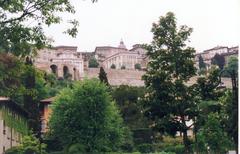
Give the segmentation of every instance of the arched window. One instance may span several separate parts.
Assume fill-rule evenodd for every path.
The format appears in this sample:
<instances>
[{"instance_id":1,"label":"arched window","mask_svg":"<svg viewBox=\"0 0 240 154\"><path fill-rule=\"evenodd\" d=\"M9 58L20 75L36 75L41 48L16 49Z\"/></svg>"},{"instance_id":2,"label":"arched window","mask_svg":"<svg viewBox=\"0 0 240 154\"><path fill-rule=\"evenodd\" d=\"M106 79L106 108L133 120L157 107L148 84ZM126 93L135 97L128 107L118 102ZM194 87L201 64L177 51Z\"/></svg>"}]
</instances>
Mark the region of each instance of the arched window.
<instances>
[{"instance_id":1,"label":"arched window","mask_svg":"<svg viewBox=\"0 0 240 154\"><path fill-rule=\"evenodd\" d=\"M57 70L58 72L58 69L56 65L51 65L50 67L53 74L55 74L57 77L58 73Z\"/></svg>"},{"instance_id":2,"label":"arched window","mask_svg":"<svg viewBox=\"0 0 240 154\"><path fill-rule=\"evenodd\" d=\"M72 76L69 72L69 70L67 66L64 66L63 69L63 75L64 79L71 79L72 77Z\"/></svg>"},{"instance_id":3,"label":"arched window","mask_svg":"<svg viewBox=\"0 0 240 154\"><path fill-rule=\"evenodd\" d=\"M77 73L76 68L73 68L74 78L74 80L77 80Z\"/></svg>"}]
</instances>

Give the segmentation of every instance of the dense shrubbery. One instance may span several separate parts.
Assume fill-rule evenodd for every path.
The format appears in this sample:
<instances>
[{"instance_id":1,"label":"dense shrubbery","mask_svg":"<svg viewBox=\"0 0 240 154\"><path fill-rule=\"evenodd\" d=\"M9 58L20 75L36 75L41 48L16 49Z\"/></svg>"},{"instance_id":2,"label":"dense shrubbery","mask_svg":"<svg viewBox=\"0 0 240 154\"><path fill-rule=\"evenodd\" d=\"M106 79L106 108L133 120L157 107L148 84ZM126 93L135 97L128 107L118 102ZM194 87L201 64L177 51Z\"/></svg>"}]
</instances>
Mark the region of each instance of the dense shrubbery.
<instances>
[{"instance_id":1,"label":"dense shrubbery","mask_svg":"<svg viewBox=\"0 0 240 154\"><path fill-rule=\"evenodd\" d=\"M68 147L73 150L80 149L87 152L98 152L117 151L121 150L120 147L123 146L126 138L125 134L129 130L123 125L123 121L115 104L112 100L107 88L106 85L97 80L86 80L82 82L74 84L72 89L65 89L58 95L53 107L53 112L52 116L50 120L50 129L53 136L57 136L63 145ZM77 145L79 146L72 146Z\"/></svg>"}]
</instances>

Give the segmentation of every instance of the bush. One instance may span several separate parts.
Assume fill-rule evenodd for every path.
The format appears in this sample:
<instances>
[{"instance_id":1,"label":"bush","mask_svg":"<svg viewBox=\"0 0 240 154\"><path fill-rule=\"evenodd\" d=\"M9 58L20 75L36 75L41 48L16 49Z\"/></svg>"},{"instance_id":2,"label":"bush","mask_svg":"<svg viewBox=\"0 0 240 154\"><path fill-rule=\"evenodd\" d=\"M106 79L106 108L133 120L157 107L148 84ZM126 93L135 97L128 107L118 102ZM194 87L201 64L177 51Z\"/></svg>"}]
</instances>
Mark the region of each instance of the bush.
<instances>
[{"instance_id":1,"label":"bush","mask_svg":"<svg viewBox=\"0 0 240 154\"><path fill-rule=\"evenodd\" d=\"M152 144L141 144L137 146L137 150L141 152L142 153L147 153L154 152L154 148Z\"/></svg>"},{"instance_id":2,"label":"bush","mask_svg":"<svg viewBox=\"0 0 240 154\"><path fill-rule=\"evenodd\" d=\"M37 154L46 154L45 147L46 149L46 145L41 143L40 142L37 138L32 135L28 135L30 136L24 136L22 140L22 143L17 147L12 147L12 148L7 150L6 153L7 154L34 154L32 153Z\"/></svg>"},{"instance_id":3,"label":"bush","mask_svg":"<svg viewBox=\"0 0 240 154\"><path fill-rule=\"evenodd\" d=\"M138 62L136 65L135 63L135 69L140 70L141 70L141 66Z\"/></svg>"},{"instance_id":4,"label":"bush","mask_svg":"<svg viewBox=\"0 0 240 154\"><path fill-rule=\"evenodd\" d=\"M75 154L82 153L86 153L86 147L84 145L77 143L78 144L74 144L69 147L67 151L68 154Z\"/></svg>"},{"instance_id":5,"label":"bush","mask_svg":"<svg viewBox=\"0 0 240 154\"><path fill-rule=\"evenodd\" d=\"M57 97L53 105L53 110L52 115L50 119L50 130L53 136L57 136L63 145L64 146L68 146L73 144L78 143L84 146L87 152L105 152L118 151L122 145L124 145L126 138L126 134L127 129L123 124L123 120L119 113L119 112L108 91L108 87L103 83L98 80L94 79L92 80L85 80L80 82L76 82L73 86L72 89L68 88L63 90ZM74 148L79 148L79 145Z\"/></svg>"},{"instance_id":6,"label":"bush","mask_svg":"<svg viewBox=\"0 0 240 154\"><path fill-rule=\"evenodd\" d=\"M171 145L164 148L163 151L169 152L173 152L177 154L184 154L184 145L180 144L176 145Z\"/></svg>"},{"instance_id":7,"label":"bush","mask_svg":"<svg viewBox=\"0 0 240 154\"><path fill-rule=\"evenodd\" d=\"M111 67L111 69L116 69L116 65L114 64L112 64Z\"/></svg>"},{"instance_id":8,"label":"bush","mask_svg":"<svg viewBox=\"0 0 240 154\"><path fill-rule=\"evenodd\" d=\"M20 153L20 151L19 147L13 147L11 148L7 150L6 150L5 154L16 154Z\"/></svg>"}]
</instances>

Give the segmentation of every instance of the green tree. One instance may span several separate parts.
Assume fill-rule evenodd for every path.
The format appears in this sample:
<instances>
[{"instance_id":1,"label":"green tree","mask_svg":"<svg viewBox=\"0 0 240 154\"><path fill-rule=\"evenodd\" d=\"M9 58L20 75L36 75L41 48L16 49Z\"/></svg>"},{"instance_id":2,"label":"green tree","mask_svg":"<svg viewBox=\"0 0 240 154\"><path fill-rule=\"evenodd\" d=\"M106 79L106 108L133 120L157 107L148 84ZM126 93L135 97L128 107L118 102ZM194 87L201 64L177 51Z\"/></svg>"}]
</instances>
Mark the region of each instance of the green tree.
<instances>
[{"instance_id":1,"label":"green tree","mask_svg":"<svg viewBox=\"0 0 240 154\"><path fill-rule=\"evenodd\" d=\"M89 60L88 66L90 67L88 68L96 68L100 65L99 64L96 59L95 57L91 57Z\"/></svg>"},{"instance_id":2,"label":"green tree","mask_svg":"<svg viewBox=\"0 0 240 154\"><path fill-rule=\"evenodd\" d=\"M114 64L112 64L111 67L111 69L116 69L116 65Z\"/></svg>"},{"instance_id":3,"label":"green tree","mask_svg":"<svg viewBox=\"0 0 240 154\"><path fill-rule=\"evenodd\" d=\"M238 58L234 56L230 56L232 57L229 57L227 65L224 69L227 71L224 71L222 76L227 77L231 77L229 73L230 72L236 71L235 72L237 75L238 73Z\"/></svg>"},{"instance_id":4,"label":"green tree","mask_svg":"<svg viewBox=\"0 0 240 154\"><path fill-rule=\"evenodd\" d=\"M141 65L138 63L134 65L135 69L140 70L141 70Z\"/></svg>"},{"instance_id":5,"label":"green tree","mask_svg":"<svg viewBox=\"0 0 240 154\"><path fill-rule=\"evenodd\" d=\"M195 102L194 98L193 87L185 84L189 79L195 75L196 69L195 71L193 59L195 51L192 47L187 47L185 43L193 30L186 26L182 26L177 30L175 15L169 11L166 15L161 17L158 23L154 23L152 28L153 38L151 45L146 46L150 60L146 73L143 77L148 93L145 98L146 115L155 122L155 129L161 132L166 132L174 136L177 131L183 133L183 141L185 148L185 153L190 153L190 142L188 138L187 133L191 126L187 125L187 121L189 121L193 118L195 109Z\"/></svg>"},{"instance_id":6,"label":"green tree","mask_svg":"<svg viewBox=\"0 0 240 154\"><path fill-rule=\"evenodd\" d=\"M220 100L223 107L222 108L221 113L224 114L220 117L222 117L221 121L224 128L228 135L232 140L235 145L236 152L238 149L238 111L237 106L233 101L233 92L229 90L227 90L223 96L222 96Z\"/></svg>"},{"instance_id":7,"label":"green tree","mask_svg":"<svg viewBox=\"0 0 240 154\"><path fill-rule=\"evenodd\" d=\"M103 83L104 83L108 86L109 86L108 77L107 79L107 74L104 70L103 67L100 67L99 78L99 80Z\"/></svg>"},{"instance_id":8,"label":"green tree","mask_svg":"<svg viewBox=\"0 0 240 154\"><path fill-rule=\"evenodd\" d=\"M0 52L10 52L18 56L22 56L30 54L34 50L41 48L48 44L48 40L43 30L43 26L49 26L53 24L58 24L62 21L61 16L56 15L62 12L75 13L74 7L71 4L69 0L56 0L52 1L40 0L34 0L14 1L2 0L0 3L0 10L1 8L0 17L0 35L2 36L0 39L1 44L0 45ZM73 19L68 21L73 27L66 30L65 32L74 37L76 36L78 24L77 20ZM92 0L93 2L96 0Z\"/></svg>"},{"instance_id":9,"label":"green tree","mask_svg":"<svg viewBox=\"0 0 240 154\"><path fill-rule=\"evenodd\" d=\"M206 69L206 65L201 55L198 57L199 61L199 69Z\"/></svg>"},{"instance_id":10,"label":"green tree","mask_svg":"<svg viewBox=\"0 0 240 154\"><path fill-rule=\"evenodd\" d=\"M74 84L73 88L71 89L68 88L63 90L57 97L53 107L53 112L50 121L50 131L53 136L57 136L63 145L67 146L78 143L84 147L84 151L93 153L96 152L118 151L120 147L124 143L126 127L124 127L122 119L116 106L108 92L106 85L95 79L91 80L85 80L79 83Z\"/></svg>"},{"instance_id":11,"label":"green tree","mask_svg":"<svg viewBox=\"0 0 240 154\"><path fill-rule=\"evenodd\" d=\"M10 97L12 98L13 96L17 97L17 93L18 94L22 92L24 88L21 81L21 73L22 75L24 65L17 58L12 55L11 55L4 53L0 53L0 95L3 96Z\"/></svg>"},{"instance_id":12,"label":"green tree","mask_svg":"<svg viewBox=\"0 0 240 154\"><path fill-rule=\"evenodd\" d=\"M215 54L213 58L211 60L211 64L216 65L221 69L219 70L223 70L225 64L225 60L224 56L219 54Z\"/></svg>"},{"instance_id":13,"label":"green tree","mask_svg":"<svg viewBox=\"0 0 240 154\"><path fill-rule=\"evenodd\" d=\"M221 117L216 113L212 113L208 114L205 125L203 127L200 131L198 135L198 136L204 144L203 143L201 149L204 153L204 151L209 151L209 152L214 154L225 153L229 150L229 148L231 145L231 141L224 130L221 124Z\"/></svg>"},{"instance_id":14,"label":"green tree","mask_svg":"<svg viewBox=\"0 0 240 154\"><path fill-rule=\"evenodd\" d=\"M39 154L47 154L46 150L44 149L46 149L46 145L42 143L40 143L40 142L37 138L32 135L27 135L29 136L24 136L22 140L22 142L18 147L14 147L6 151L6 154L34 154L32 153Z\"/></svg>"},{"instance_id":15,"label":"green tree","mask_svg":"<svg viewBox=\"0 0 240 154\"><path fill-rule=\"evenodd\" d=\"M24 105L24 109L29 112L28 119L29 126L32 130L34 134L38 137L40 137L40 119L39 106L39 102L37 99L37 91L35 87L36 87L36 71L30 58L27 57L26 60L26 70L23 75L23 79L25 90L23 98Z\"/></svg>"}]
</instances>

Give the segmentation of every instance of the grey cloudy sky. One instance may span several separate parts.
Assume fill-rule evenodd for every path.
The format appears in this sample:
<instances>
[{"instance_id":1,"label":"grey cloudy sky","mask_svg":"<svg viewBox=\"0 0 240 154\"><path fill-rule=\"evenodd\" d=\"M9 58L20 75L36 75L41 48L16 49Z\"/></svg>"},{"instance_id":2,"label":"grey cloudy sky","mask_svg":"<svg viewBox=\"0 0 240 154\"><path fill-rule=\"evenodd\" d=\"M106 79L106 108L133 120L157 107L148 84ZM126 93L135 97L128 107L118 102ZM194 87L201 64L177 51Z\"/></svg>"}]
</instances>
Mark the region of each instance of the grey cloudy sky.
<instances>
[{"instance_id":1,"label":"grey cloudy sky","mask_svg":"<svg viewBox=\"0 0 240 154\"><path fill-rule=\"evenodd\" d=\"M98 2L93 4L88 0L71 0L76 9L76 14L71 16L64 14L64 19L77 18L80 23L78 36L76 38L72 38L62 33L67 26L63 24L59 25L55 25L45 29L47 35L51 37L55 40L54 45L73 45L78 46L78 51L94 51L96 46L105 46L103 45L117 46L122 38L128 48L137 43L150 43L152 39L152 33L150 32L153 22L157 22L160 16L164 15L169 11L174 12L176 16L178 25L186 25L193 28L194 30L190 38L190 45L195 48L197 52L214 47L218 45L231 46L239 45L240 39L240 0L98 0Z\"/></svg>"}]
</instances>

